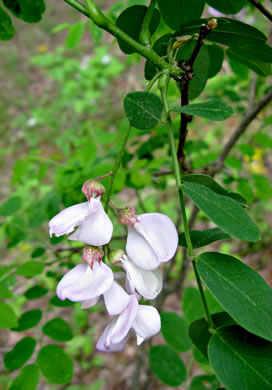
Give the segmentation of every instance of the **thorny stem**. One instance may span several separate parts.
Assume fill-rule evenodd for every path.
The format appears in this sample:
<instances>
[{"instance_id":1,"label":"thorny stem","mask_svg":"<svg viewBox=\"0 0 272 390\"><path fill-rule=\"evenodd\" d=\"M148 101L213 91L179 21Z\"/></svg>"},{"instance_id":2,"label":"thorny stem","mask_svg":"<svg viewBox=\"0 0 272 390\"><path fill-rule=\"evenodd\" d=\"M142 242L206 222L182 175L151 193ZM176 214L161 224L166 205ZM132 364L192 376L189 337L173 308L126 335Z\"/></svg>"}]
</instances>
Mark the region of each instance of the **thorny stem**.
<instances>
[{"instance_id":1,"label":"thorny stem","mask_svg":"<svg viewBox=\"0 0 272 390\"><path fill-rule=\"evenodd\" d=\"M158 0L151 0L149 6L147 10L142 24L142 28L139 36L139 40L142 45L151 47L151 42L150 25L153 14L157 1Z\"/></svg>"}]
</instances>

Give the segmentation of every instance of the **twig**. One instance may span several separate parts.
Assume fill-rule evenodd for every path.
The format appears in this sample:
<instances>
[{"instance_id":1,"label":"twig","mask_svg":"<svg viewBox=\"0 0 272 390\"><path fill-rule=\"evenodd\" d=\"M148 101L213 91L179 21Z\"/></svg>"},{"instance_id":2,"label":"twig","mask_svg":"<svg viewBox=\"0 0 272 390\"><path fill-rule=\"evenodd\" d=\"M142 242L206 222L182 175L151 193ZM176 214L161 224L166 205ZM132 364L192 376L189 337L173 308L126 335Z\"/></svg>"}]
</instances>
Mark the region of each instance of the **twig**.
<instances>
[{"instance_id":1,"label":"twig","mask_svg":"<svg viewBox=\"0 0 272 390\"><path fill-rule=\"evenodd\" d=\"M249 0L249 2L255 6L259 11L271 21L272 21L272 14L260 3L258 2L260 1L254 0Z\"/></svg>"}]
</instances>

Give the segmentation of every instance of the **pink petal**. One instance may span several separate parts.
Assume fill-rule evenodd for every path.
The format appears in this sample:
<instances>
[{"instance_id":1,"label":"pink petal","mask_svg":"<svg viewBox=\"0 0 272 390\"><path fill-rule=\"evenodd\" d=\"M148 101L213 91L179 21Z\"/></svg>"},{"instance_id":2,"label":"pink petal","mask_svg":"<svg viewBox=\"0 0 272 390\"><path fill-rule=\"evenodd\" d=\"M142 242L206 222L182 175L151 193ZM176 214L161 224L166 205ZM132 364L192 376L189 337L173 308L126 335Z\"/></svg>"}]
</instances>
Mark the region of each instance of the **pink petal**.
<instances>
[{"instance_id":1,"label":"pink petal","mask_svg":"<svg viewBox=\"0 0 272 390\"><path fill-rule=\"evenodd\" d=\"M104 299L107 310L110 315L117 315L124 311L125 309L128 305L130 300L129 296L125 291L118 283L114 281L111 286L104 294Z\"/></svg>"},{"instance_id":2,"label":"pink petal","mask_svg":"<svg viewBox=\"0 0 272 390\"><path fill-rule=\"evenodd\" d=\"M82 310L83 309L86 309L92 307L98 302L99 298L99 297L99 296L92 299L84 301L81 305Z\"/></svg>"},{"instance_id":3,"label":"pink petal","mask_svg":"<svg viewBox=\"0 0 272 390\"><path fill-rule=\"evenodd\" d=\"M132 327L135 331L137 336L137 344L139 345L145 340L150 338L159 332L161 328L161 323L160 316L156 308L152 306L144 305L139 305L136 317L133 323Z\"/></svg>"},{"instance_id":4,"label":"pink petal","mask_svg":"<svg viewBox=\"0 0 272 390\"><path fill-rule=\"evenodd\" d=\"M57 294L59 298L63 300L67 298L72 301L79 302L90 300L95 298L106 292L110 288L113 281L113 274L110 268L102 262L101 264L95 263L92 270L87 264L82 264L78 265L67 273L60 281L57 287Z\"/></svg>"},{"instance_id":5,"label":"pink petal","mask_svg":"<svg viewBox=\"0 0 272 390\"><path fill-rule=\"evenodd\" d=\"M100 246L107 244L111 239L113 230L113 226L111 221L105 212L101 203L99 199L90 199L90 206L93 205L95 206L95 210L91 213L77 229L76 231L71 234L68 238L69 239L83 242L89 245Z\"/></svg>"},{"instance_id":6,"label":"pink petal","mask_svg":"<svg viewBox=\"0 0 272 390\"><path fill-rule=\"evenodd\" d=\"M67 208L62 211L50 220L49 225L49 232L51 237L53 233L58 237L64 234L68 234L72 232L76 226L77 226L86 219L87 216L89 215L88 202L84 202Z\"/></svg>"}]
</instances>

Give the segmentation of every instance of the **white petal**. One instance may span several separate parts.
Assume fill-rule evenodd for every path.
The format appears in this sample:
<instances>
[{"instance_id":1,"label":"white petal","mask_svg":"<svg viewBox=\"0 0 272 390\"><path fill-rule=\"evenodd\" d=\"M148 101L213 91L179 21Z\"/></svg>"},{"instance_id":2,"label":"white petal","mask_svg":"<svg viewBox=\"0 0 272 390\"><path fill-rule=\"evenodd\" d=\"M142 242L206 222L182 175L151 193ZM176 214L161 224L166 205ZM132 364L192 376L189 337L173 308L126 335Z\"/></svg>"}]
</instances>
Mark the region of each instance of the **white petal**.
<instances>
[{"instance_id":1,"label":"white petal","mask_svg":"<svg viewBox=\"0 0 272 390\"><path fill-rule=\"evenodd\" d=\"M156 254L160 262L165 262L173 258L177 249L178 243L178 234L176 228L174 224L170 218L163 214L155 213L147 213L138 216L139 222L134 225L134 227L138 233L142 234L148 242Z\"/></svg>"},{"instance_id":2,"label":"white petal","mask_svg":"<svg viewBox=\"0 0 272 390\"><path fill-rule=\"evenodd\" d=\"M129 332L123 340L118 343L107 346L105 344L108 334L110 334L116 323L118 317L115 317L111 322L105 329L98 341L96 347L97 350L103 352L114 352L121 351L126 343L129 337Z\"/></svg>"},{"instance_id":3,"label":"white petal","mask_svg":"<svg viewBox=\"0 0 272 390\"><path fill-rule=\"evenodd\" d=\"M107 244L111 239L113 230L113 226L111 221L105 212L101 203L99 199L90 199L90 205L95 205L95 209L84 221L78 228L75 232L71 234L68 238L69 239L83 242L89 245L99 246Z\"/></svg>"},{"instance_id":4,"label":"white petal","mask_svg":"<svg viewBox=\"0 0 272 390\"><path fill-rule=\"evenodd\" d=\"M128 294L125 291L118 283L114 281L111 286L104 294L104 299L107 310L110 315L117 315L124 311L128 304L130 299Z\"/></svg>"},{"instance_id":5,"label":"white petal","mask_svg":"<svg viewBox=\"0 0 272 390\"><path fill-rule=\"evenodd\" d=\"M102 262L101 264L96 262L93 267L93 271L87 264L82 264L78 265L67 273L60 281L57 287L57 294L59 298L63 300L67 298L72 301L78 302L79 301L85 301L93 299L103 294L110 288L113 281L113 274L110 268Z\"/></svg>"},{"instance_id":6,"label":"white petal","mask_svg":"<svg viewBox=\"0 0 272 390\"><path fill-rule=\"evenodd\" d=\"M127 238L126 251L130 259L139 267L146 270L151 270L155 269L159 266L160 262L156 254L147 240L133 228L128 226L128 234Z\"/></svg>"},{"instance_id":7,"label":"white petal","mask_svg":"<svg viewBox=\"0 0 272 390\"><path fill-rule=\"evenodd\" d=\"M64 234L68 234L72 232L76 226L78 226L89 214L88 202L84 202L67 208L62 211L50 220L49 224L49 228L50 236L54 234L58 237Z\"/></svg>"},{"instance_id":8,"label":"white petal","mask_svg":"<svg viewBox=\"0 0 272 390\"><path fill-rule=\"evenodd\" d=\"M136 317L133 323L132 327L135 331L137 336L137 344L139 345L145 340L150 338L159 332L161 328L161 323L160 316L156 308L152 306L144 305L139 305Z\"/></svg>"},{"instance_id":9,"label":"white petal","mask_svg":"<svg viewBox=\"0 0 272 390\"><path fill-rule=\"evenodd\" d=\"M99 296L92 299L84 301L81 305L82 310L83 309L86 309L92 307L98 302L99 298L99 297Z\"/></svg>"},{"instance_id":10,"label":"white petal","mask_svg":"<svg viewBox=\"0 0 272 390\"><path fill-rule=\"evenodd\" d=\"M124 260L122 262L123 266L126 271L130 289L132 290L134 286L134 288L138 291L140 295L147 299L152 299L156 298L159 293L161 292L162 288L162 274L159 268L153 271L147 271L137 267L134 263L129 260L127 256L124 256Z\"/></svg>"}]
</instances>

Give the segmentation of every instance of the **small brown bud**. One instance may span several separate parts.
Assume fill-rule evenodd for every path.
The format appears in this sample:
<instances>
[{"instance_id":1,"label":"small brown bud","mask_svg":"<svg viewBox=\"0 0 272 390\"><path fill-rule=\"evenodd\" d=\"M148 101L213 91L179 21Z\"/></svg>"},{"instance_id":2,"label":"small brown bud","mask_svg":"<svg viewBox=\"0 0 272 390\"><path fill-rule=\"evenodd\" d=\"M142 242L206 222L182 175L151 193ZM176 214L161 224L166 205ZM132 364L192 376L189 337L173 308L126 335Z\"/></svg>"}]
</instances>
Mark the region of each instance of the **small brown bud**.
<instances>
[{"instance_id":1,"label":"small brown bud","mask_svg":"<svg viewBox=\"0 0 272 390\"><path fill-rule=\"evenodd\" d=\"M82 191L85 195L86 196L88 201L90 201L91 198L95 198L104 194L105 190L104 186L99 182L100 181L90 179L84 183L82 187Z\"/></svg>"},{"instance_id":2,"label":"small brown bud","mask_svg":"<svg viewBox=\"0 0 272 390\"><path fill-rule=\"evenodd\" d=\"M215 29L218 25L218 22L216 18L213 18L208 21L208 26L210 30L211 30Z\"/></svg>"},{"instance_id":3,"label":"small brown bud","mask_svg":"<svg viewBox=\"0 0 272 390\"><path fill-rule=\"evenodd\" d=\"M138 221L135 208L130 207L126 207L120 210L119 209L117 219L118 217L118 223L127 226L131 226L132 228L137 221L138 223Z\"/></svg>"},{"instance_id":4,"label":"small brown bud","mask_svg":"<svg viewBox=\"0 0 272 390\"><path fill-rule=\"evenodd\" d=\"M104 252L100 248L92 246L88 246L84 248L83 255L83 259L92 269L94 264L97 260L100 264L103 258L104 254Z\"/></svg>"}]
</instances>

